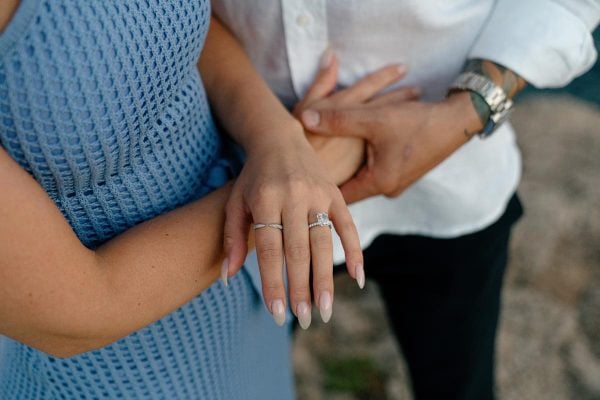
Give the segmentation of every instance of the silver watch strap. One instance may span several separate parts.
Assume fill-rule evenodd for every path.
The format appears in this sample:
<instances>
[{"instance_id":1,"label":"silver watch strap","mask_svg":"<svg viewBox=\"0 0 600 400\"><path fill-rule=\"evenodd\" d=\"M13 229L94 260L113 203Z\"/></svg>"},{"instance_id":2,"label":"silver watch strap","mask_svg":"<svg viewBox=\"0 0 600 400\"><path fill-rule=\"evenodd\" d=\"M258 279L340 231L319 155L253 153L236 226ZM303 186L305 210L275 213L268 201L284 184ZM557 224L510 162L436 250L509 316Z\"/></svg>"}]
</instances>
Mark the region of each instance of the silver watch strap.
<instances>
[{"instance_id":1,"label":"silver watch strap","mask_svg":"<svg viewBox=\"0 0 600 400\"><path fill-rule=\"evenodd\" d=\"M466 72L460 74L453 83L452 88L457 89L474 91L482 97L491 109L492 114L505 109L504 103L508 101L510 102L504 90L489 79L481 75L471 72Z\"/></svg>"},{"instance_id":2,"label":"silver watch strap","mask_svg":"<svg viewBox=\"0 0 600 400\"><path fill-rule=\"evenodd\" d=\"M476 93L481 96L486 103L490 108L490 114L488 122L484 125L484 129L479 134L480 137L488 137L496 128L500 124L505 121L508 116L513 105L513 103L502 88L486 77L473 72L464 72L459 75L454 82L451 89L467 90Z\"/></svg>"}]
</instances>

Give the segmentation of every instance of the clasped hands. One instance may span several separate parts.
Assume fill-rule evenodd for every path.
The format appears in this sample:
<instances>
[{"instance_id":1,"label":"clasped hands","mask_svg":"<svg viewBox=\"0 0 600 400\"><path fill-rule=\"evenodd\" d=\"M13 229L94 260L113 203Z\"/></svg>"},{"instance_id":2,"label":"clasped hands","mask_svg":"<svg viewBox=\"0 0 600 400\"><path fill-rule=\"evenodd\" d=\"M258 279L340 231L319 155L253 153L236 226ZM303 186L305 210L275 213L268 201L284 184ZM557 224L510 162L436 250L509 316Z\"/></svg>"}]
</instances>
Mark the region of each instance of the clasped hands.
<instances>
[{"instance_id":1,"label":"clasped hands","mask_svg":"<svg viewBox=\"0 0 600 400\"><path fill-rule=\"evenodd\" d=\"M400 65L384 67L349 87L336 91L338 62L332 52L324 55L321 69L305 96L292 112L302 124L286 127L293 133L256 141L252 149L246 149L248 158L240 176L235 183L226 209L224 278L234 275L242 266L248 250L247 240L252 223L274 223L283 225L283 229L264 228L254 231L265 304L279 325L285 321L286 296L283 278L283 262L285 258L291 311L297 316L301 326L306 329L311 323L311 289L325 323L331 317L333 298L333 269L331 233L327 227L308 228L308 223L314 221L317 213L328 212L344 248L348 272L362 288L365 280L362 253L357 232L346 204L377 195L396 196L447 157L469 139L463 134L465 119L458 117L469 104L463 94L457 94L440 103L426 103L418 101L421 92L415 87L405 87L386 92L381 92L402 79L407 71Z\"/></svg>"}]
</instances>

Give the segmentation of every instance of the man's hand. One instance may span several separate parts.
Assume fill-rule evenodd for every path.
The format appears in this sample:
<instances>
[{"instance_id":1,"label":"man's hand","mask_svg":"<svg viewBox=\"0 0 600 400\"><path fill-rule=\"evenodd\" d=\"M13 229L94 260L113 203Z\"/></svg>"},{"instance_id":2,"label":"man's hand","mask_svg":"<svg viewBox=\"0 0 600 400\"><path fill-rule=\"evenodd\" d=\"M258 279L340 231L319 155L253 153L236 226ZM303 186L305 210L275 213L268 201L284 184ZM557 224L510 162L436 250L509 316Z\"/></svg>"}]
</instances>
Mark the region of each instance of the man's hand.
<instances>
[{"instance_id":1,"label":"man's hand","mask_svg":"<svg viewBox=\"0 0 600 400\"><path fill-rule=\"evenodd\" d=\"M381 194L391 197L398 196L413 183L432 169L469 140L473 133L481 129L482 125L467 92L459 92L439 103L428 103L406 100L406 94L398 90L377 97L366 103L350 107L318 109L308 109L302 112L301 120L306 129L316 134L327 136L344 136L361 138L367 140L367 162L350 181L346 182L341 188L346 201L350 203Z\"/></svg>"},{"instance_id":2,"label":"man's hand","mask_svg":"<svg viewBox=\"0 0 600 400\"><path fill-rule=\"evenodd\" d=\"M321 68L311 86L301 101L295 107L293 113L299 120L303 111L309 108L313 110L326 110L358 107L372 100L383 90L394 84L403 78L406 72L404 67L399 65L392 65L380 69L358 81L352 86L336 91L338 66L338 61L332 50L328 50L324 53L321 63ZM364 163L365 151L365 140L359 137L325 136L319 135L306 131L307 138L321 159L331 180L341 185L350 179ZM402 88L395 91L395 99L399 101L415 100L418 93L414 88Z\"/></svg>"},{"instance_id":3,"label":"man's hand","mask_svg":"<svg viewBox=\"0 0 600 400\"><path fill-rule=\"evenodd\" d=\"M427 103L407 100L406 89L399 90L375 97L361 104L333 107L318 108L311 106L302 111L300 119L306 129L319 135L363 138L367 141L367 164L358 171L354 178L344 184L341 189L348 204L365 198L381 194L394 198L449 156L482 129L489 116L489 108L478 94L464 91L453 92L447 99L438 103ZM526 81L511 70L487 60L474 59L468 63L465 70L477 73L486 77L502 88L510 99L526 86ZM414 98L420 94L414 93Z\"/></svg>"}]
</instances>

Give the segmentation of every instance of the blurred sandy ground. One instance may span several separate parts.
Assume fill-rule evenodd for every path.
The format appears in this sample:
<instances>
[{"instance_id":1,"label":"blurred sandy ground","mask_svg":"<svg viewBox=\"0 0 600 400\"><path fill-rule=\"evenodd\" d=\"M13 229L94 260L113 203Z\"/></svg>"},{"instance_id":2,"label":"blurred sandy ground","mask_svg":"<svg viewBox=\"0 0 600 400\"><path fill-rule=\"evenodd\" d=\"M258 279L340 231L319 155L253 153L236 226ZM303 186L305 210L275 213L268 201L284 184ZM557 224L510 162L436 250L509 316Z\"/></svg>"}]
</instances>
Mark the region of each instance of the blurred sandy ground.
<instances>
[{"instance_id":1,"label":"blurred sandy ground","mask_svg":"<svg viewBox=\"0 0 600 400\"><path fill-rule=\"evenodd\" d=\"M526 94L519 103L512 120L517 131L524 159L524 175L519 191L526 208L526 214L517 227L513 236L512 253L504 293L498 349L498 383L499 399L506 400L600 400L600 64L593 71L563 91ZM408 388L407 375L399 350L390 332L376 285L370 282L362 293L344 275L336 278L336 300L333 320L326 326L317 322L308 332L298 332L294 348L298 398L302 400L412 399ZM572 91L587 100L574 97Z\"/></svg>"}]
</instances>

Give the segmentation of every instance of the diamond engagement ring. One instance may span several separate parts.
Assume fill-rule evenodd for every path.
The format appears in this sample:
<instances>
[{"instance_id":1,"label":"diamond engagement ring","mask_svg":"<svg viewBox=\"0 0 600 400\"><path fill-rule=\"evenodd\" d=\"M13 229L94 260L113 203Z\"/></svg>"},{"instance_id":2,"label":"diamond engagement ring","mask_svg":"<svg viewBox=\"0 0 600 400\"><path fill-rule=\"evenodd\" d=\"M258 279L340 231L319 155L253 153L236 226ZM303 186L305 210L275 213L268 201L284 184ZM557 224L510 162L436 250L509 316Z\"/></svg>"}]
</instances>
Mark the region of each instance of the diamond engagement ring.
<instances>
[{"instance_id":1,"label":"diamond engagement ring","mask_svg":"<svg viewBox=\"0 0 600 400\"><path fill-rule=\"evenodd\" d=\"M255 230L267 227L276 229L283 230L283 225L278 223L269 223L265 224L261 223L257 223L253 224L253 229Z\"/></svg>"},{"instance_id":2,"label":"diamond engagement ring","mask_svg":"<svg viewBox=\"0 0 600 400\"><path fill-rule=\"evenodd\" d=\"M332 229L332 223L329 219L328 214L325 212L320 212L316 214L317 221L312 223L308 224L309 229L316 227L320 227L327 226L331 229Z\"/></svg>"}]
</instances>

